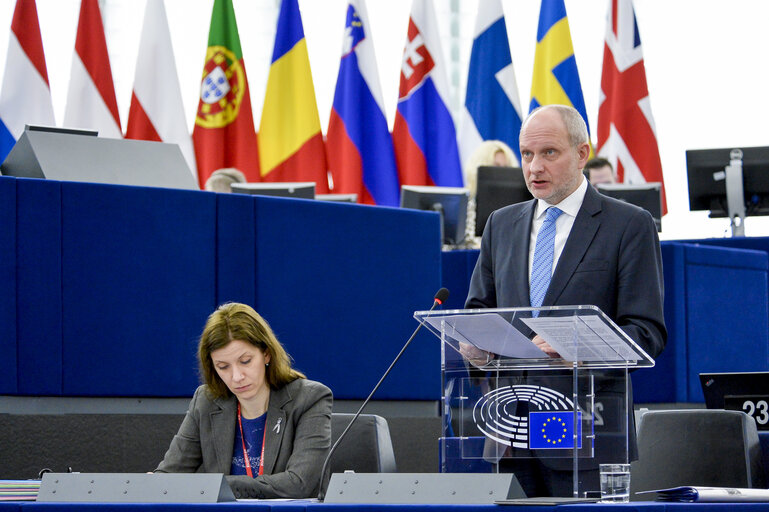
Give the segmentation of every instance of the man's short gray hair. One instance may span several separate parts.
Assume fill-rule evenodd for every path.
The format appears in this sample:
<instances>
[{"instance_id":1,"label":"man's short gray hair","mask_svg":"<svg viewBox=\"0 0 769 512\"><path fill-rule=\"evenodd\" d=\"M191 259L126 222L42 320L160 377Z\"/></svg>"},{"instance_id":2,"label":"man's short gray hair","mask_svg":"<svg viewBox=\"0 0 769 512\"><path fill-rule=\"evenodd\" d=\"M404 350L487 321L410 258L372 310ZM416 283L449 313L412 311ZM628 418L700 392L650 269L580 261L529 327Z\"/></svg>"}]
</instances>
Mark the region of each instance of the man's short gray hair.
<instances>
[{"instance_id":1,"label":"man's short gray hair","mask_svg":"<svg viewBox=\"0 0 769 512\"><path fill-rule=\"evenodd\" d=\"M553 104L551 105L544 105L536 108L528 115L522 126L522 129L531 118L537 113L542 110L551 109L555 109L559 114L565 125L570 142L573 147L577 147L582 144L589 143L589 137L586 123L579 112L572 107L564 105Z\"/></svg>"}]
</instances>

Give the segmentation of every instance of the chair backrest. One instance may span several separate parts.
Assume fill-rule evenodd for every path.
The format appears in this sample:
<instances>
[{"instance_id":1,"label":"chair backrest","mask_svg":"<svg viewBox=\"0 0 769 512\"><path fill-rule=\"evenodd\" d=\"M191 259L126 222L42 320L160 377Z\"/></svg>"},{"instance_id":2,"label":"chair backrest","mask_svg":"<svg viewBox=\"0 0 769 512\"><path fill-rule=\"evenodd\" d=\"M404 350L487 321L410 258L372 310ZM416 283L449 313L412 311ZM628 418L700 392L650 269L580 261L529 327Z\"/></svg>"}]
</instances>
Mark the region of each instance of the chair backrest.
<instances>
[{"instance_id":1,"label":"chair backrest","mask_svg":"<svg viewBox=\"0 0 769 512\"><path fill-rule=\"evenodd\" d=\"M377 473L396 472L395 458L387 421L381 416L369 414L361 414L355 422L332 456L330 463L330 473L338 473L347 470L352 470L358 473ZM332 413L332 446L351 421L354 415L343 413Z\"/></svg>"},{"instance_id":2,"label":"chair backrest","mask_svg":"<svg viewBox=\"0 0 769 512\"><path fill-rule=\"evenodd\" d=\"M631 492L669 488L683 485L692 486L711 486L749 488L764 487L765 480L757 429L753 418L740 411L692 409L683 410L649 411L642 416L638 432L638 443L639 459L631 464Z\"/></svg>"}]
</instances>

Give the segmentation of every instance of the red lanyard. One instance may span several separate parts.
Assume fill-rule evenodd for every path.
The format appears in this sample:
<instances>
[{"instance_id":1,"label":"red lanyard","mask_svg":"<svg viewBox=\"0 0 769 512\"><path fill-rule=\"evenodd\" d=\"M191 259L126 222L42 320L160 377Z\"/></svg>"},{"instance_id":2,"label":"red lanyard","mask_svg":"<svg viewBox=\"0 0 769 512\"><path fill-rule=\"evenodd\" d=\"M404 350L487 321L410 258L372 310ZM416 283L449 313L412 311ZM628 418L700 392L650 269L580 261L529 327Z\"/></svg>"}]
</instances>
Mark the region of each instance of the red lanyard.
<instances>
[{"instance_id":1,"label":"red lanyard","mask_svg":"<svg viewBox=\"0 0 769 512\"><path fill-rule=\"evenodd\" d=\"M243 453L247 475L252 478L254 477L250 461L245 443L245 438L243 432L241 416L241 410L240 403L238 403L237 413L238 423L240 429ZM266 441L266 423L265 421L263 442L262 443L260 461L258 471L258 475L262 475L264 470L264 452Z\"/></svg>"}]
</instances>

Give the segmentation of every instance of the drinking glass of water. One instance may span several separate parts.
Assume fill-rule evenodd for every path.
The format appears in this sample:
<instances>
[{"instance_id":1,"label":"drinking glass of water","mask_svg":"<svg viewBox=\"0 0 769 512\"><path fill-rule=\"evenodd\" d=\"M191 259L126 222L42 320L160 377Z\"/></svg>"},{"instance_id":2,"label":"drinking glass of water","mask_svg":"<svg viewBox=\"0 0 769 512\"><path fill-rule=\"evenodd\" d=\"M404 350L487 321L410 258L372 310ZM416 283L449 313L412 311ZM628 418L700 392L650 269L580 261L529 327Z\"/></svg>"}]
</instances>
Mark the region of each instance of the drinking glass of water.
<instances>
[{"instance_id":1,"label":"drinking glass of water","mask_svg":"<svg viewBox=\"0 0 769 512\"><path fill-rule=\"evenodd\" d=\"M630 464L600 464L599 468L600 474L601 502L609 502L613 503L629 501L630 487Z\"/></svg>"}]
</instances>

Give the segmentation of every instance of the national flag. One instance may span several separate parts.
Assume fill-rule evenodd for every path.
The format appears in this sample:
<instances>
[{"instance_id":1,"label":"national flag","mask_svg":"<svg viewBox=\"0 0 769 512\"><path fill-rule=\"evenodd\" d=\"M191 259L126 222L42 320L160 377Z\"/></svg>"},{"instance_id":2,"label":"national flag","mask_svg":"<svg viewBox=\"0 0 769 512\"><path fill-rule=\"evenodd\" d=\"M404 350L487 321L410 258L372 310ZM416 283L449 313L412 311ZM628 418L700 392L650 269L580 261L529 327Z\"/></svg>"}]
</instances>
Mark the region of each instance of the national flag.
<instances>
[{"instance_id":1,"label":"national flag","mask_svg":"<svg viewBox=\"0 0 769 512\"><path fill-rule=\"evenodd\" d=\"M642 47L632 0L612 0L609 7L601 84L601 96L598 116L597 153L611 162L616 170L619 182L631 184L650 182L662 182L662 215L667 212L661 163L647 85Z\"/></svg>"},{"instance_id":2,"label":"national flag","mask_svg":"<svg viewBox=\"0 0 769 512\"><path fill-rule=\"evenodd\" d=\"M461 161L466 163L481 142L487 140L501 140L511 147L520 163L520 152L518 138L522 122L520 99L510 51L506 26L501 0L485 0L479 3L470 60L465 102L462 117L459 140Z\"/></svg>"},{"instance_id":3,"label":"national flag","mask_svg":"<svg viewBox=\"0 0 769 512\"><path fill-rule=\"evenodd\" d=\"M281 4L271 65L268 78L258 140L262 181L280 182L312 181L316 183L316 193L328 193L328 181L324 142L321 130L304 31L297 0L283 0Z\"/></svg>"},{"instance_id":4,"label":"national flag","mask_svg":"<svg viewBox=\"0 0 769 512\"><path fill-rule=\"evenodd\" d=\"M259 159L248 82L232 0L215 0L213 5L208 44L200 88L200 98L193 133L193 141L199 181L201 188L216 169L234 167L243 172L249 181L259 181Z\"/></svg>"},{"instance_id":5,"label":"national flag","mask_svg":"<svg viewBox=\"0 0 769 512\"><path fill-rule=\"evenodd\" d=\"M449 92L446 68L444 64L437 23L432 0L414 0L410 17L406 42L401 67L399 97L392 136L401 185L412 185L463 186L463 181L454 122L448 107L449 101Z\"/></svg>"},{"instance_id":6,"label":"national flag","mask_svg":"<svg viewBox=\"0 0 769 512\"><path fill-rule=\"evenodd\" d=\"M531 94L530 112L541 105L556 104L571 106L581 114L589 130L589 125L576 61L573 48L564 0L542 0L538 26Z\"/></svg>"},{"instance_id":7,"label":"national flag","mask_svg":"<svg viewBox=\"0 0 769 512\"><path fill-rule=\"evenodd\" d=\"M81 4L66 107L64 119L64 127L98 130L100 136L112 138L122 138L122 133L105 36L98 0L81 0Z\"/></svg>"},{"instance_id":8,"label":"national flag","mask_svg":"<svg viewBox=\"0 0 769 512\"><path fill-rule=\"evenodd\" d=\"M25 124L55 126L54 116L46 66L35 0L17 0L12 21L6 60L6 66L0 96L0 162L1 164L23 132Z\"/></svg>"},{"instance_id":9,"label":"national flag","mask_svg":"<svg viewBox=\"0 0 769 512\"><path fill-rule=\"evenodd\" d=\"M145 12L137 62L135 78L126 131L126 138L156 141L178 144L185 159L193 175L197 178L197 169L192 141L187 127L166 13L163 0L148 0Z\"/></svg>"},{"instance_id":10,"label":"national flag","mask_svg":"<svg viewBox=\"0 0 769 512\"><path fill-rule=\"evenodd\" d=\"M360 203L394 206L399 205L399 185L392 140L387 124L366 8L364 0L351 0L348 5L342 55L326 140L327 155L335 193L356 193Z\"/></svg>"},{"instance_id":11,"label":"national flag","mask_svg":"<svg viewBox=\"0 0 769 512\"><path fill-rule=\"evenodd\" d=\"M574 449L574 411L541 411L529 413L529 449ZM577 448L582 448L582 427L581 423L582 417L581 412L577 412Z\"/></svg>"}]
</instances>

